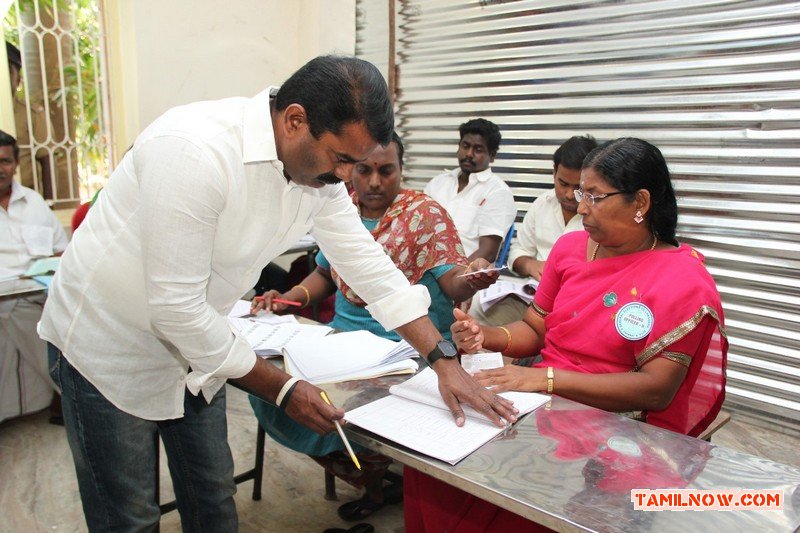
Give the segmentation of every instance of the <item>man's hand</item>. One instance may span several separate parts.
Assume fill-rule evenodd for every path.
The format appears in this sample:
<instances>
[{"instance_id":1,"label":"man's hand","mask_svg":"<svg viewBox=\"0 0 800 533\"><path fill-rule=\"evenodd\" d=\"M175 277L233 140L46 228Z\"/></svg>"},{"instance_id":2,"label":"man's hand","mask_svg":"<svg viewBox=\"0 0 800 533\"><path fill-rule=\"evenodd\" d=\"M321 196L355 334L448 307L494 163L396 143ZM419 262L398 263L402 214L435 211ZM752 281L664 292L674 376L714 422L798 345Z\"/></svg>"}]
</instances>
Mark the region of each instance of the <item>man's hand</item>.
<instances>
[{"instance_id":1,"label":"man's hand","mask_svg":"<svg viewBox=\"0 0 800 533\"><path fill-rule=\"evenodd\" d=\"M343 419L345 412L341 409L335 408L325 402L320 395L321 390L306 381L299 381L292 393L285 411L294 420L321 435L325 434L336 429L332 421Z\"/></svg>"},{"instance_id":2,"label":"man's hand","mask_svg":"<svg viewBox=\"0 0 800 533\"><path fill-rule=\"evenodd\" d=\"M472 290L476 292L487 288L496 282L500 275L500 271L484 272L473 274L472 272L483 270L494 266L483 258L478 258L470 263L464 272L466 282Z\"/></svg>"},{"instance_id":3,"label":"man's hand","mask_svg":"<svg viewBox=\"0 0 800 533\"><path fill-rule=\"evenodd\" d=\"M478 385L464 369L457 360L441 358L434 363L433 368L437 372L439 392L454 418L456 425L460 427L464 425L465 417L461 404L467 404L490 419L496 425L502 428L506 425L501 418L510 423L516 423L518 410L513 407L513 403Z\"/></svg>"}]
</instances>

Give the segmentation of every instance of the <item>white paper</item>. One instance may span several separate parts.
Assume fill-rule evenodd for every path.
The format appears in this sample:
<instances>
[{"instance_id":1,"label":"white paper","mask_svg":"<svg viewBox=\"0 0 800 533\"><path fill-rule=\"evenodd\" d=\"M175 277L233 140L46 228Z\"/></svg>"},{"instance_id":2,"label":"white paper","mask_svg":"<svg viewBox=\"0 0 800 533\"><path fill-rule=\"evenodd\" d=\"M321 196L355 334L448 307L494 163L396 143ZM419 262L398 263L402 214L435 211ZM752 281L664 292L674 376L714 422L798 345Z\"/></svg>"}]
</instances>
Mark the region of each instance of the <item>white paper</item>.
<instances>
[{"instance_id":1,"label":"white paper","mask_svg":"<svg viewBox=\"0 0 800 533\"><path fill-rule=\"evenodd\" d=\"M333 329L328 326L284 323L275 325L260 323L244 318L229 318L232 327L239 331L253 349L257 355L264 357L280 355L283 348L295 338L311 338L325 336Z\"/></svg>"},{"instance_id":2,"label":"white paper","mask_svg":"<svg viewBox=\"0 0 800 533\"><path fill-rule=\"evenodd\" d=\"M233 306L233 308L229 311L228 316L234 318L241 317L250 313L251 306L251 302L246 300L238 300Z\"/></svg>"},{"instance_id":3,"label":"white paper","mask_svg":"<svg viewBox=\"0 0 800 533\"><path fill-rule=\"evenodd\" d=\"M437 378L433 369L427 368L402 384L390 388L391 395L365 405L347 413L345 417L349 422L397 443L451 464L455 464L490 440L504 431L467 406L463 408L467 419L463 427L457 427L450 412L439 395ZM500 395L513 401L521 416L545 404L551 398L537 393L507 392Z\"/></svg>"},{"instance_id":4,"label":"white paper","mask_svg":"<svg viewBox=\"0 0 800 533\"><path fill-rule=\"evenodd\" d=\"M532 278L520 282L510 281L501 279L497 281L489 287L478 292L478 298L484 312L497 302L510 295L516 295L527 304L533 301L535 291L538 287L539 282Z\"/></svg>"},{"instance_id":5,"label":"white paper","mask_svg":"<svg viewBox=\"0 0 800 533\"><path fill-rule=\"evenodd\" d=\"M468 373L473 374L480 370L496 368L502 367L504 363L501 352L486 352L488 353L464 354L461 357L461 362L462 366Z\"/></svg>"},{"instance_id":6,"label":"white paper","mask_svg":"<svg viewBox=\"0 0 800 533\"><path fill-rule=\"evenodd\" d=\"M303 374L292 362L291 357L284 357L284 363L286 372L293 376L304 380L316 385L331 383L369 379L377 377L390 375L411 374L416 373L419 368L418 363L412 359L407 359L399 361L388 363L384 365L356 370L348 373L341 373L331 377L319 379L309 377Z\"/></svg>"},{"instance_id":7,"label":"white paper","mask_svg":"<svg viewBox=\"0 0 800 533\"><path fill-rule=\"evenodd\" d=\"M463 277L470 276L475 274L492 272L499 271L503 270L504 267L491 267L483 269L477 270L476 270L461 274L456 277Z\"/></svg>"},{"instance_id":8,"label":"white paper","mask_svg":"<svg viewBox=\"0 0 800 533\"><path fill-rule=\"evenodd\" d=\"M355 373L369 373L379 367L415 356L416 352L405 342L398 343L378 336L367 331L351 331L316 339L299 337L287 345L284 351L285 358L290 360L296 369L311 382L329 382L349 379Z\"/></svg>"},{"instance_id":9,"label":"white paper","mask_svg":"<svg viewBox=\"0 0 800 533\"><path fill-rule=\"evenodd\" d=\"M254 322L269 324L296 323L298 322L295 316L290 314L284 315L278 315L261 309L256 315L250 315L251 302L246 300L238 300L228 314L228 318L246 318Z\"/></svg>"}]
</instances>

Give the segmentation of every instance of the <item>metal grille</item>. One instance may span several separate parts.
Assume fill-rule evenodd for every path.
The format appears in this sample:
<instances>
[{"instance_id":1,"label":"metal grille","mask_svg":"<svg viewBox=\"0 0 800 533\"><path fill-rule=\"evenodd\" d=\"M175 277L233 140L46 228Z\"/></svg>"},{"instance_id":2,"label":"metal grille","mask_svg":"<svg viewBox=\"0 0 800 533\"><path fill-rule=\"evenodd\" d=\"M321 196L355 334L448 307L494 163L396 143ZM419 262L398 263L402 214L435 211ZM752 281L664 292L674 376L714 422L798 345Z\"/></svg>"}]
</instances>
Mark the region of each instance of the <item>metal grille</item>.
<instances>
[{"instance_id":1,"label":"metal grille","mask_svg":"<svg viewBox=\"0 0 800 533\"><path fill-rule=\"evenodd\" d=\"M74 206L102 186L109 171L109 157L108 96L105 82L100 17L96 0L16 0L9 18L14 23L23 64L22 73L23 84L15 95L17 136L20 140L20 177L23 183L41 193L56 208Z\"/></svg>"},{"instance_id":2,"label":"metal grille","mask_svg":"<svg viewBox=\"0 0 800 533\"><path fill-rule=\"evenodd\" d=\"M445 168L454 168L459 123L478 115L499 123L504 137L494 168L513 189L521 217L534 198L552 186L552 152L570 135L590 133L601 141L623 136L638 136L659 145L670 165L680 205L679 238L701 250L722 294L731 344L727 405L787 426L800 427L800 215L800 3L783 1L669 0L586 2L563 1L429 0L398 2L398 127L407 145L405 175L417 188Z\"/></svg>"}]
</instances>

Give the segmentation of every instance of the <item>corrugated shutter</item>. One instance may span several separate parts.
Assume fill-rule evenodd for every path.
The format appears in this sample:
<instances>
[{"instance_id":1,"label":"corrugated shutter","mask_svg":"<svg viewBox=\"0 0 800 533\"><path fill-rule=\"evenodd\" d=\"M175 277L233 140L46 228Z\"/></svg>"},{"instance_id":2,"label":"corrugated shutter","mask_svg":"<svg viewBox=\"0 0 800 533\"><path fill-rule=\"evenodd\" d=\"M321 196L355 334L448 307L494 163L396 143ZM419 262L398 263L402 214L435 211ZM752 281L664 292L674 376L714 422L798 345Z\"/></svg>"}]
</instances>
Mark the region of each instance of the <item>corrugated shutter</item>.
<instances>
[{"instance_id":1,"label":"corrugated shutter","mask_svg":"<svg viewBox=\"0 0 800 533\"><path fill-rule=\"evenodd\" d=\"M479 115L499 123L504 139L494 168L513 188L521 216L534 198L552 186L551 153L570 135L590 133L601 141L626 135L645 138L661 148L671 167L681 210L679 237L703 252L724 300L730 342L728 405L789 426L800 427L800 86L800 3L769 1L612 1L608 2L427 0L398 2L398 128L406 141L407 155L405 174L417 187L445 168L454 168L459 123Z\"/></svg>"}]
</instances>

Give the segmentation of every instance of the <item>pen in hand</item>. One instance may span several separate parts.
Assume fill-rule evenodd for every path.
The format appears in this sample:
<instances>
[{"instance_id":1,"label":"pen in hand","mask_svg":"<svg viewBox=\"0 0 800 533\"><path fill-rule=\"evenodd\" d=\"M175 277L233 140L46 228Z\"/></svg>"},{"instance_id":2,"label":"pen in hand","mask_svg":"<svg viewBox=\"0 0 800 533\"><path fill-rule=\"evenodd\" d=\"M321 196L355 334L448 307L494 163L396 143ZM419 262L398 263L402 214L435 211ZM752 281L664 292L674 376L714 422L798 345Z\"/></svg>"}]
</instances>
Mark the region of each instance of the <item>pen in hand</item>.
<instances>
[{"instance_id":1,"label":"pen in hand","mask_svg":"<svg viewBox=\"0 0 800 533\"><path fill-rule=\"evenodd\" d=\"M293 306L302 307L303 305L302 303L297 301L289 300L278 298L273 298L271 302L277 303L281 303ZM263 301L266 299L262 296L255 296L254 299L256 300Z\"/></svg>"},{"instance_id":2,"label":"pen in hand","mask_svg":"<svg viewBox=\"0 0 800 533\"><path fill-rule=\"evenodd\" d=\"M357 458L338 420L334 420L333 422L352 460L357 468L361 471L361 467ZM324 391L320 391L320 394L323 400L329 405L333 406L329 399Z\"/></svg>"}]
</instances>

